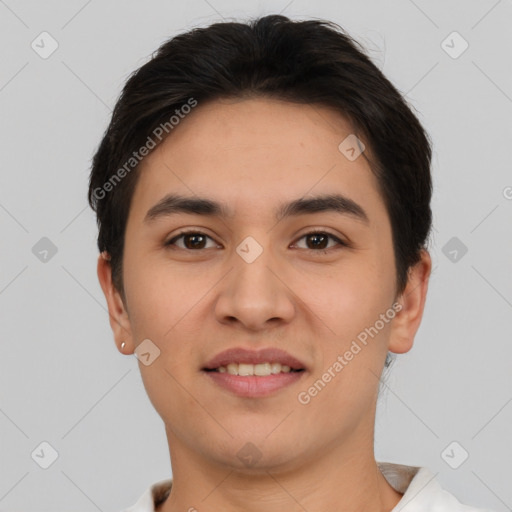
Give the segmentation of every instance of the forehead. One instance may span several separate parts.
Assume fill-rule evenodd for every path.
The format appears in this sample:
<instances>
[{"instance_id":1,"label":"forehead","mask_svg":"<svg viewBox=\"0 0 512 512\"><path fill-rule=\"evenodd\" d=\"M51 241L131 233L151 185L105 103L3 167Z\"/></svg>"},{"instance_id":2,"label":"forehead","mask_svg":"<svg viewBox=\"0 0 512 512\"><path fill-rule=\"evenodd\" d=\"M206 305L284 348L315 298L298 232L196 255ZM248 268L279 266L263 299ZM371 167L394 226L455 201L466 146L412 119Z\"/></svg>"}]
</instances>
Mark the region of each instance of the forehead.
<instances>
[{"instance_id":1,"label":"forehead","mask_svg":"<svg viewBox=\"0 0 512 512\"><path fill-rule=\"evenodd\" d=\"M239 217L256 211L261 215L275 211L275 205L309 195L322 195L338 192L358 203L366 203L371 216L385 213L376 180L364 155L351 161L338 147L348 137L354 137L352 125L338 113L324 106L298 104L265 98L252 99L226 99L200 104L175 127L169 136L139 166L140 175L134 195L130 214L142 219L149 208L169 192L207 197L229 205L229 210ZM365 143L365 152L369 153L369 146Z\"/></svg>"}]
</instances>

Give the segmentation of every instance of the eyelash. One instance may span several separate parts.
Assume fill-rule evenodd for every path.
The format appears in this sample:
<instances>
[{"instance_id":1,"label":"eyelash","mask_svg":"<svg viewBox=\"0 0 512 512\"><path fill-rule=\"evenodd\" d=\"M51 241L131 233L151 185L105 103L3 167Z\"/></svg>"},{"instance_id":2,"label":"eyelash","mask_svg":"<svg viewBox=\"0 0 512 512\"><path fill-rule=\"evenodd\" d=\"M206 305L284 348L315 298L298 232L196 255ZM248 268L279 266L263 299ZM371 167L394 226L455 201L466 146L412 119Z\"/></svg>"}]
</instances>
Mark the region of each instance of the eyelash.
<instances>
[{"instance_id":1,"label":"eyelash","mask_svg":"<svg viewBox=\"0 0 512 512\"><path fill-rule=\"evenodd\" d=\"M298 240L300 240L310 235L321 234L326 235L333 240L337 242L339 246L346 247L350 247L349 244L343 241L334 235L324 230L313 230L308 232L301 236ZM184 236L193 234L198 235L204 236L213 240L210 236L197 230L188 230L180 233L168 241L163 244L167 247L173 246L176 241ZM331 247L326 249L302 249L312 253L317 253L326 254L332 249L337 247ZM205 250L206 249L196 249L198 250L184 248L183 250L190 252Z\"/></svg>"}]
</instances>

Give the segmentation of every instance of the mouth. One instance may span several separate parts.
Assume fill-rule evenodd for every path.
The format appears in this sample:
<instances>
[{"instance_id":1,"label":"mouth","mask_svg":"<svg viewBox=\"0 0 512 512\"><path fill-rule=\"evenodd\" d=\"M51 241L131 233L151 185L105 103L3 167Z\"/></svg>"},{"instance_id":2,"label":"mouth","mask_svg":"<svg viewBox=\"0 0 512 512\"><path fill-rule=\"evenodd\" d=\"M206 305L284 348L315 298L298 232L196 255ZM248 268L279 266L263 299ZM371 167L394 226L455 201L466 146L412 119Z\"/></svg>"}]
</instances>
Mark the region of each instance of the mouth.
<instances>
[{"instance_id":1,"label":"mouth","mask_svg":"<svg viewBox=\"0 0 512 512\"><path fill-rule=\"evenodd\" d=\"M263 377L283 373L304 372L305 368L292 368L288 365L284 365L278 362L272 362L274 363L266 362L257 364L243 363L237 363L233 362L213 369L207 368L203 368L204 371L209 372L226 373L231 375L244 376L258 376Z\"/></svg>"},{"instance_id":2,"label":"mouth","mask_svg":"<svg viewBox=\"0 0 512 512\"><path fill-rule=\"evenodd\" d=\"M269 348L258 351L249 350L241 347L222 352L212 359L201 369L203 374L209 377L211 382L235 395L246 398L258 398L276 394L277 392L301 379L308 370L305 364L281 349Z\"/></svg>"}]
</instances>

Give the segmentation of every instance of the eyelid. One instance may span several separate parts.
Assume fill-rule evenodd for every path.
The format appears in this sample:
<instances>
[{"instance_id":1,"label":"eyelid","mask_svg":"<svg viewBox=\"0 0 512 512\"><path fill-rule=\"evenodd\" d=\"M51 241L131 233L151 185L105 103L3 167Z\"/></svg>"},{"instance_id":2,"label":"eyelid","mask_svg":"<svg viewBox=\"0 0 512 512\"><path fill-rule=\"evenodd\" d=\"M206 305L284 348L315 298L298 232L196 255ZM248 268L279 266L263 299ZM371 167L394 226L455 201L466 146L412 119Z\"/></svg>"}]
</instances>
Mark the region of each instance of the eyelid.
<instances>
[{"instance_id":1,"label":"eyelid","mask_svg":"<svg viewBox=\"0 0 512 512\"><path fill-rule=\"evenodd\" d=\"M299 236L296 241L298 241L309 235L320 234L326 235L332 239L332 240L336 241L338 246L350 247L349 243L343 239L331 232L327 229L319 228L312 228L307 231ZM336 248L336 246L325 249L303 249L311 252L324 252L329 251Z\"/></svg>"},{"instance_id":2,"label":"eyelid","mask_svg":"<svg viewBox=\"0 0 512 512\"><path fill-rule=\"evenodd\" d=\"M343 239L332 233L329 230L321 228L312 228L307 231L298 237L292 245L294 245L300 240L309 235L318 234L322 234L326 235L336 242L338 247L350 247L349 243ZM214 238L202 231L199 229L185 229L175 235L164 243L164 246L175 246L175 242L183 236L191 234L195 234L204 236L217 243ZM311 249L307 248L302 250L314 253L324 253L333 249L336 249L336 246L324 249ZM190 252L194 252L194 250L185 248L184 251ZM199 252L207 249L197 249L197 252Z\"/></svg>"},{"instance_id":3,"label":"eyelid","mask_svg":"<svg viewBox=\"0 0 512 512\"><path fill-rule=\"evenodd\" d=\"M188 228L179 232L163 243L165 247L170 246L175 246L175 242L183 236L191 234L196 234L201 235L213 241L218 245L219 245L214 239L213 237L201 230L205 228L197 229L192 229ZM185 247L184 251L193 252L193 250L187 249ZM198 252L201 250L206 250L204 249L200 249L196 251ZM179 250L183 248L178 247Z\"/></svg>"}]
</instances>

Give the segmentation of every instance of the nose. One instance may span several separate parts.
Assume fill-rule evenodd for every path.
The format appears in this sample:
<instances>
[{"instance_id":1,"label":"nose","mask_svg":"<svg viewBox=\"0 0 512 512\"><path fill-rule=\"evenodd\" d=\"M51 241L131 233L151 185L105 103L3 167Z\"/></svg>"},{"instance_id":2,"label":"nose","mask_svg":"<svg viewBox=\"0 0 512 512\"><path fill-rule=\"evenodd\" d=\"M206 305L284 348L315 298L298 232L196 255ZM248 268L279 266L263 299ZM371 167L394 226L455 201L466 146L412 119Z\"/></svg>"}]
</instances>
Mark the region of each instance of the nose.
<instances>
[{"instance_id":1,"label":"nose","mask_svg":"<svg viewBox=\"0 0 512 512\"><path fill-rule=\"evenodd\" d=\"M233 256L234 267L219 284L220 288L219 296L215 304L215 314L218 321L225 324L233 324L238 323L247 329L255 331L267 329L271 326L290 322L295 314L293 295L282 270L270 256L270 251L264 250L258 258L250 263L246 261L235 252Z\"/></svg>"}]
</instances>

